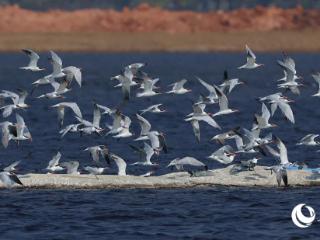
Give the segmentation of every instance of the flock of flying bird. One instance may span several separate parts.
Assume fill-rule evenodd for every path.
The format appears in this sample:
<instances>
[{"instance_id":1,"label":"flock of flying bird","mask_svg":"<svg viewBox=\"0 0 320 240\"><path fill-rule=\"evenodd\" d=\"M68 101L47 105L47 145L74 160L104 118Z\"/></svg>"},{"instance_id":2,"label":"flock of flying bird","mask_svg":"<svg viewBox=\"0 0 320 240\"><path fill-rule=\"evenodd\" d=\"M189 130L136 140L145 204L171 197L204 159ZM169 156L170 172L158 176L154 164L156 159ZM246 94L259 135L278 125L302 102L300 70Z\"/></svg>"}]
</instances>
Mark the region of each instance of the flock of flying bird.
<instances>
[{"instance_id":1,"label":"flock of flying bird","mask_svg":"<svg viewBox=\"0 0 320 240\"><path fill-rule=\"evenodd\" d=\"M111 136L116 139L133 137L130 127L132 119L121 111L132 98L132 89L139 88L136 97L141 98L150 98L159 94L187 94L192 90L184 87L188 80L184 79L170 85L171 90L164 93L160 93L157 84L160 80L151 78L143 71L144 63L136 63L126 66L120 74L111 78L119 82L115 87L121 89L123 97L118 107L114 109L94 103L92 120L84 119L77 103L64 101L65 94L69 92L74 81L81 87L82 83L81 69L74 66L63 67L61 58L54 52L50 51L50 62L52 66L52 73L41 78L33 83L31 95L33 95L34 90L44 85L52 86L52 91L41 95L36 98L62 99L61 103L50 106L57 111L61 137L70 134L78 133L82 135L95 134L99 136ZM242 161L236 166L242 170L253 170L260 158L256 156L270 155L277 159L279 163L265 169L276 174L279 187L282 181L287 185L287 168L296 164L288 161L286 145L278 138L269 133L261 137L260 133L270 128L277 127L270 120L277 110L291 123L295 123L294 115L290 106L291 100L279 92L258 99L261 103L261 113L254 114L254 121L251 129L242 128L238 127L228 131L220 133L211 139L224 145L207 157L223 164L231 164L239 154L255 154L248 160ZM187 115L184 120L190 123L194 133L196 141L200 142L200 123L205 123L216 129L222 130L215 118L237 113L238 110L229 107L228 95L238 86L245 83L237 79L229 79L225 71L225 79L221 85L210 84L197 76L198 82L208 91L208 95L202 95L192 104L193 112ZM19 111L29 109L29 105L25 103L28 95L27 91L18 88L17 92L2 90L0 94L0 107L4 120L14 113L17 122L2 121L0 125L2 136L2 144L6 148L12 140L18 143L27 140L32 141L32 135ZM143 115L148 114L160 114L166 112L162 104L155 104L137 113L135 117L141 128L140 134L134 141L143 141L142 147L130 143L133 151L139 154L141 160L130 165L158 166L158 164L151 161L153 156L169 152L163 132L155 130L150 123ZM84 150L89 152L93 161L93 165L84 167L85 172L95 175L103 174L107 163L115 162L118 168L118 175L125 176L127 165L125 160L110 151L106 145L89 146ZM278 88L290 91L294 94L299 94L300 81L301 77L296 72L294 59L285 55L283 59L278 61L278 65L283 69L284 77L279 80ZM58 151L45 169L49 174L66 170L67 174L80 174L78 161L59 162L62 155ZM0 174L0 179L7 188L17 184L23 185L15 173L19 161L3 169ZM192 157L187 156L182 158L176 158L169 163L168 167L175 167L179 170L183 170L185 166L208 169L206 164ZM39 55L30 49L22 49L30 58L29 64L21 69L27 71L37 72L46 70L38 66ZM247 62L238 68L251 70L264 65L256 63L256 55L246 45ZM308 134L297 144L302 145L320 145L315 139L318 135ZM75 117L75 122L66 126L64 124L65 110L72 111ZM106 129L99 125L103 114L112 118L112 124L108 125ZM214 113L205 112L206 105L218 104L219 110ZM312 75L319 86L319 91L312 96L320 96L320 73ZM225 142L235 140L235 149ZM141 175L146 177L154 174L153 170ZM270 146L275 143L277 149ZM194 171L189 173L194 176Z\"/></svg>"}]
</instances>

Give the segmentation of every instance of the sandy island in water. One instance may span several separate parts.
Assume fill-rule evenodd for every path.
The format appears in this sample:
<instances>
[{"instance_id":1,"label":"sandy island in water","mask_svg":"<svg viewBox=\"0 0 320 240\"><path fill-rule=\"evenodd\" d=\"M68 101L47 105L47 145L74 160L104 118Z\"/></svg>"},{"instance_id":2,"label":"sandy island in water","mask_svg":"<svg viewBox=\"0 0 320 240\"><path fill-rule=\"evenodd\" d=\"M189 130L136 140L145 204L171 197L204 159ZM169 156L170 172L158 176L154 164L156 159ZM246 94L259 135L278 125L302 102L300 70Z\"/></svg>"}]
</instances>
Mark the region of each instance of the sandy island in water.
<instances>
[{"instance_id":1,"label":"sandy island in water","mask_svg":"<svg viewBox=\"0 0 320 240\"><path fill-rule=\"evenodd\" d=\"M136 176L100 175L96 177L93 175L78 175L56 174L30 174L18 176L24 185L24 187L31 188L72 188L87 189L94 188L183 188L213 186L262 187L277 187L277 183L275 174L271 174L270 171L265 170L263 166L259 166L255 167L255 171L243 171L231 174L230 172L234 165L231 165L225 168L219 169L206 172L206 174L211 176L191 177L187 172L177 172L159 176L144 177ZM320 174L308 172L303 170L292 170L288 172L288 178L289 186L295 187L302 186L316 186L320 185Z\"/></svg>"}]
</instances>

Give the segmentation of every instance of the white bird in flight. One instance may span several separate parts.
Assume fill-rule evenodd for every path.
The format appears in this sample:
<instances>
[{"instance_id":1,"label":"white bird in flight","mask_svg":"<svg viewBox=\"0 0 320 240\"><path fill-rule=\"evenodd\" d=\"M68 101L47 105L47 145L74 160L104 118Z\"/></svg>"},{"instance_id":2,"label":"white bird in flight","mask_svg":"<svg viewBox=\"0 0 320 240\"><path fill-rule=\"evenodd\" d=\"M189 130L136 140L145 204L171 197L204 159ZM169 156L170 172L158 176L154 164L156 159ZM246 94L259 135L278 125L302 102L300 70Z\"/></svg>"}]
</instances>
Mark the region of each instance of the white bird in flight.
<instances>
[{"instance_id":1,"label":"white bird in flight","mask_svg":"<svg viewBox=\"0 0 320 240\"><path fill-rule=\"evenodd\" d=\"M155 104L153 105L152 105L147 108L140 111L141 112L141 116L142 115L148 112L155 113L162 113L167 111L163 109L160 109L160 107L164 104Z\"/></svg>"},{"instance_id":2,"label":"white bird in flight","mask_svg":"<svg viewBox=\"0 0 320 240\"><path fill-rule=\"evenodd\" d=\"M218 94L219 100L219 111L212 115L213 117L216 116L229 114L237 112L240 110L234 109L229 108L228 100L225 94L216 86L215 86L217 94Z\"/></svg>"},{"instance_id":3,"label":"white bird in flight","mask_svg":"<svg viewBox=\"0 0 320 240\"><path fill-rule=\"evenodd\" d=\"M247 44L246 47L247 60L246 64L245 64L237 68L240 69L253 69L257 68L261 66L263 66L263 64L257 64L256 61L256 57L254 53L252 51L248 46Z\"/></svg>"},{"instance_id":4,"label":"white bird in flight","mask_svg":"<svg viewBox=\"0 0 320 240\"><path fill-rule=\"evenodd\" d=\"M263 129L270 128L278 126L277 125L269 123L269 120L271 116L270 112L267 107L263 102L262 105L262 115L255 114L255 123L253 127L253 129L258 129L256 128Z\"/></svg>"},{"instance_id":5,"label":"white bird in flight","mask_svg":"<svg viewBox=\"0 0 320 240\"><path fill-rule=\"evenodd\" d=\"M15 93L10 91L4 90L1 91L0 96L2 98L9 98L14 102L11 104L2 106L0 109L3 110L2 116L5 118L11 115L14 109L25 109L30 107L29 105L25 103L26 98L28 95L27 91L19 89L18 94Z\"/></svg>"},{"instance_id":6,"label":"white bird in flight","mask_svg":"<svg viewBox=\"0 0 320 240\"><path fill-rule=\"evenodd\" d=\"M186 156L186 157L181 158L177 158L173 160L169 163L167 167L175 166L177 170L181 171L182 170L183 170L185 165L196 167L202 167L206 170L208 170L208 168L205 164L193 157Z\"/></svg>"},{"instance_id":7,"label":"white bird in flight","mask_svg":"<svg viewBox=\"0 0 320 240\"><path fill-rule=\"evenodd\" d=\"M64 98L63 94L67 93L68 92L72 90L69 88L68 87L68 82L65 78L61 83L59 83L53 80L50 81L51 86L54 88L54 91L47 93L41 95L36 98L46 98L51 99L60 98Z\"/></svg>"},{"instance_id":8,"label":"white bird in flight","mask_svg":"<svg viewBox=\"0 0 320 240\"><path fill-rule=\"evenodd\" d=\"M35 72L46 70L43 68L39 68L38 65L38 61L40 57L39 56L37 53L30 49L22 49L23 52L28 56L30 60L27 66L21 67L20 68L20 69L27 70Z\"/></svg>"},{"instance_id":9,"label":"white bird in flight","mask_svg":"<svg viewBox=\"0 0 320 240\"><path fill-rule=\"evenodd\" d=\"M52 106L50 107L57 108L58 117L58 121L61 128L63 125L65 112L65 108L70 108L74 113L77 117L82 118L82 114L80 109L76 102L62 102L60 103Z\"/></svg>"},{"instance_id":10,"label":"white bird in flight","mask_svg":"<svg viewBox=\"0 0 320 240\"><path fill-rule=\"evenodd\" d=\"M125 161L120 157L114 154L110 153L109 156L110 159L114 161L115 161L116 164L118 168L118 175L120 176L124 176L128 175L126 173L126 169L127 165Z\"/></svg>"},{"instance_id":11,"label":"white bird in flight","mask_svg":"<svg viewBox=\"0 0 320 240\"><path fill-rule=\"evenodd\" d=\"M80 172L78 170L79 166L79 162L77 161L70 161L68 162L64 162L60 164L61 167L66 168L67 172L67 174L74 175L80 175Z\"/></svg>"},{"instance_id":12,"label":"white bird in flight","mask_svg":"<svg viewBox=\"0 0 320 240\"><path fill-rule=\"evenodd\" d=\"M217 150L207 158L215 160L223 164L227 164L231 163L234 159L235 158L235 154L232 147L229 145L225 145Z\"/></svg>"},{"instance_id":13,"label":"white bird in flight","mask_svg":"<svg viewBox=\"0 0 320 240\"><path fill-rule=\"evenodd\" d=\"M89 172L89 174L94 175L100 175L104 172L106 168L100 167L95 167L87 166L82 169L87 170L85 171Z\"/></svg>"},{"instance_id":14,"label":"white bird in flight","mask_svg":"<svg viewBox=\"0 0 320 240\"><path fill-rule=\"evenodd\" d=\"M61 158L62 154L58 151L56 155L54 155L52 159L49 162L47 168L46 166L46 170L50 171L49 172L49 173L61 171L64 169L63 167L59 166L59 162Z\"/></svg>"},{"instance_id":15,"label":"white bird in flight","mask_svg":"<svg viewBox=\"0 0 320 240\"><path fill-rule=\"evenodd\" d=\"M316 81L318 88L318 89L317 93L313 94L312 96L316 97L320 97L320 73L318 72L314 74L312 74L313 79Z\"/></svg>"},{"instance_id":16,"label":"white bird in flight","mask_svg":"<svg viewBox=\"0 0 320 240\"><path fill-rule=\"evenodd\" d=\"M192 91L193 90L184 88L184 86L187 82L187 80L185 79L183 79L178 82L171 84L168 86L172 86L172 90L171 90L166 93L180 94L184 94Z\"/></svg>"},{"instance_id":17,"label":"white bird in flight","mask_svg":"<svg viewBox=\"0 0 320 240\"><path fill-rule=\"evenodd\" d=\"M320 142L316 141L315 142L315 138L319 137L319 134L308 134L302 138L297 144L298 145L314 146L320 145Z\"/></svg>"},{"instance_id":18,"label":"white bird in flight","mask_svg":"<svg viewBox=\"0 0 320 240\"><path fill-rule=\"evenodd\" d=\"M152 164L151 159L155 152L154 150L148 143L144 142L144 147L142 148L136 147L132 145L129 146L135 150L139 154L142 159L139 161L132 164L130 165L135 165L152 166L156 166L159 164L153 163Z\"/></svg>"},{"instance_id":19,"label":"white bird in flight","mask_svg":"<svg viewBox=\"0 0 320 240\"><path fill-rule=\"evenodd\" d=\"M136 114L137 119L139 123L141 129L140 134L140 136L136 139L134 140L137 141L141 140L140 138L145 136L149 133L151 129L151 125L149 121L140 115L138 114Z\"/></svg>"},{"instance_id":20,"label":"white bird in flight","mask_svg":"<svg viewBox=\"0 0 320 240\"><path fill-rule=\"evenodd\" d=\"M209 91L209 95L206 97L202 97L202 101L200 102L207 104L213 104L218 102L218 97L215 87L209 84L200 78L198 77L196 77L201 84Z\"/></svg>"},{"instance_id":21,"label":"white bird in flight","mask_svg":"<svg viewBox=\"0 0 320 240\"><path fill-rule=\"evenodd\" d=\"M14 162L8 166L3 169L3 171L8 172L15 172L16 171L16 167L19 165L21 161L16 161Z\"/></svg>"},{"instance_id":22,"label":"white bird in flight","mask_svg":"<svg viewBox=\"0 0 320 240\"><path fill-rule=\"evenodd\" d=\"M121 126L121 130L115 135L112 137L117 138L127 138L132 136L133 135L130 131L131 122L132 122L130 118L128 116L124 116L124 119Z\"/></svg>"}]
</instances>

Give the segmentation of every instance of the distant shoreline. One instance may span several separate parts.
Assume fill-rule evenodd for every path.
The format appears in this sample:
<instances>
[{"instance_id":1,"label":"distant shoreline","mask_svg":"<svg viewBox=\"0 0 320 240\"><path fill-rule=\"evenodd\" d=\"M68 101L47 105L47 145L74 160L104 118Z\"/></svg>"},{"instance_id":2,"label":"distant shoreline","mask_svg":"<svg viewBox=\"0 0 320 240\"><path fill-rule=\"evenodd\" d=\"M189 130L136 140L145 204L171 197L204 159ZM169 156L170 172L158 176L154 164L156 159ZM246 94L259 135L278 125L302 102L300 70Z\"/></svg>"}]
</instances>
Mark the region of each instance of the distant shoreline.
<instances>
[{"instance_id":1,"label":"distant shoreline","mask_svg":"<svg viewBox=\"0 0 320 240\"><path fill-rule=\"evenodd\" d=\"M236 52L243 51L246 43L253 49L259 52L277 52L281 51L290 52L320 52L320 30L313 30L294 31L284 30L280 31L260 32L251 32L247 31L233 32L221 32L175 33L173 34L160 32L148 33L99 32L95 33L0 33L0 52L14 52L19 51L23 48L30 48L39 51L47 51L50 49L58 51L71 52Z\"/></svg>"}]
</instances>

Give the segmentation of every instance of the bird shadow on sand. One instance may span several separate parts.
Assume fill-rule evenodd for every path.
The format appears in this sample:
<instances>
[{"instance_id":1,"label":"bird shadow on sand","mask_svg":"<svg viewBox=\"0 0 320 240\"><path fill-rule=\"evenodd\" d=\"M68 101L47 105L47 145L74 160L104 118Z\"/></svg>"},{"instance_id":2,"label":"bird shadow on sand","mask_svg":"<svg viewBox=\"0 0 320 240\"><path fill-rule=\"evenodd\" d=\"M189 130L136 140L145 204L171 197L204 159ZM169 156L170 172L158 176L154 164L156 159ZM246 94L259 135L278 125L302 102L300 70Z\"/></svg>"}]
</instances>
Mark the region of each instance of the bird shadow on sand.
<instances>
[{"instance_id":1,"label":"bird shadow on sand","mask_svg":"<svg viewBox=\"0 0 320 240\"><path fill-rule=\"evenodd\" d=\"M320 178L320 173L312 173L312 175L306 177L306 179L311 180L319 180Z\"/></svg>"},{"instance_id":2,"label":"bird shadow on sand","mask_svg":"<svg viewBox=\"0 0 320 240\"><path fill-rule=\"evenodd\" d=\"M247 180L251 180L250 181L254 180L263 179L267 179L267 177L257 173L253 173L251 176L247 176L243 179Z\"/></svg>"}]
</instances>

